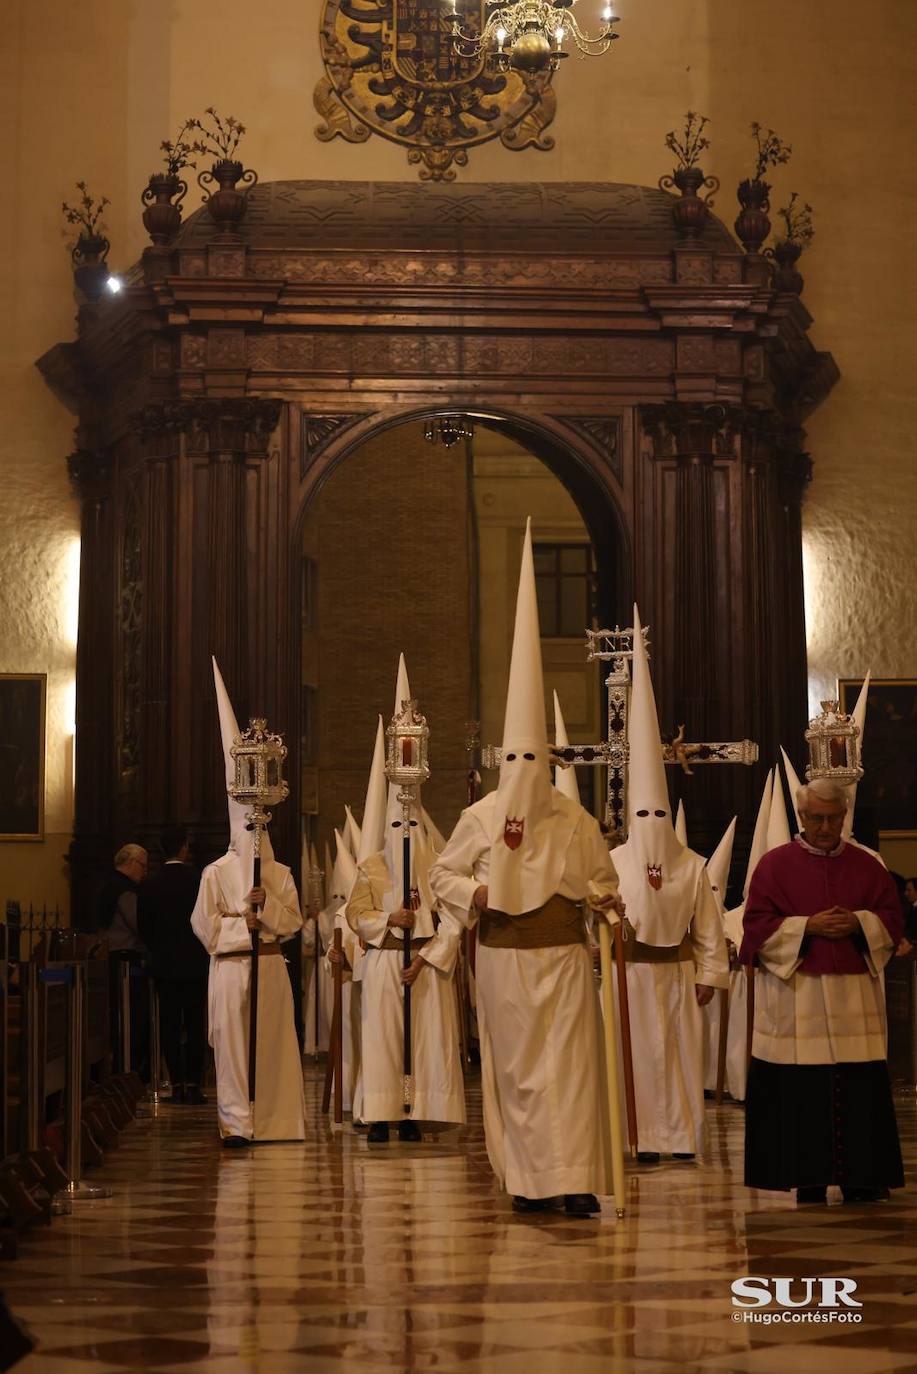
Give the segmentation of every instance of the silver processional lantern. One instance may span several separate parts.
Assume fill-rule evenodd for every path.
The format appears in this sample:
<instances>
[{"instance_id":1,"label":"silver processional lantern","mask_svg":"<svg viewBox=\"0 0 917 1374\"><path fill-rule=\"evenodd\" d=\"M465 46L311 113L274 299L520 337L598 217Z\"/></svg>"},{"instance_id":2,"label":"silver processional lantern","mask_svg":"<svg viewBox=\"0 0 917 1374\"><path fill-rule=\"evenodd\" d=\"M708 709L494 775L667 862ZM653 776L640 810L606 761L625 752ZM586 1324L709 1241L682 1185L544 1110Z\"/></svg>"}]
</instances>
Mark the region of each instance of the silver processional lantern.
<instances>
[{"instance_id":1,"label":"silver processional lantern","mask_svg":"<svg viewBox=\"0 0 917 1374\"><path fill-rule=\"evenodd\" d=\"M837 700L821 701L822 712L810 721L805 737L809 750L810 762L806 770L807 781L825 778L844 786L856 783L863 775L860 759L859 727L850 715L841 712Z\"/></svg>"},{"instance_id":2,"label":"silver processional lantern","mask_svg":"<svg viewBox=\"0 0 917 1374\"><path fill-rule=\"evenodd\" d=\"M262 718L250 719L248 728L235 738L230 750L235 766L235 782L227 790L232 799L250 809L245 818L254 829L257 841L261 829L269 823L272 815L267 808L285 800L289 794L289 787L283 777L283 763L288 751L280 736L267 730L267 721Z\"/></svg>"},{"instance_id":3,"label":"silver processional lantern","mask_svg":"<svg viewBox=\"0 0 917 1374\"><path fill-rule=\"evenodd\" d=\"M415 789L424 783L430 776L428 753L429 729L424 716L419 712L416 698L401 703L401 710L394 715L386 731L387 741L385 772L387 779L397 785L412 799Z\"/></svg>"}]
</instances>

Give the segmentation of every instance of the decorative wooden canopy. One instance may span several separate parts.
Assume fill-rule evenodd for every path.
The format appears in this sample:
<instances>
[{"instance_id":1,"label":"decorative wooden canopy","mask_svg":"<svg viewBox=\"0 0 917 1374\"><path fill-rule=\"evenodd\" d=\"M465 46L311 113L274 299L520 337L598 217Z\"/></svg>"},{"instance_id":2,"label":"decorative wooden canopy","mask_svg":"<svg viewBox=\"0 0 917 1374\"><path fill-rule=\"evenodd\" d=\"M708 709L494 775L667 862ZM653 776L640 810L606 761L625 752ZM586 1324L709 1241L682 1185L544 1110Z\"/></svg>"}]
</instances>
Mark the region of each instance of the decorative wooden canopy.
<instances>
[{"instance_id":1,"label":"decorative wooden canopy","mask_svg":"<svg viewBox=\"0 0 917 1374\"><path fill-rule=\"evenodd\" d=\"M807 709L799 504L811 470L801 425L838 377L835 365L807 337L811 319L797 293L777 289L769 260L741 248L713 215L696 239L678 232L668 193L639 186L594 184L463 184L281 182L255 187L234 233L218 227L205 209L191 216L173 243L148 249L120 295L80 306L77 342L58 345L38 362L45 376L78 409L77 450L69 462L84 504L77 712L77 817L73 856L78 898L117 840L179 814L220 847L226 822L209 674L210 653L235 665L237 712L256 706L294 742L299 699L295 552L305 508L334 465L377 429L435 413L474 413L525 442L555 470L577 499L597 548L605 622L630 624L632 598L653 628L655 674L662 718L687 725L688 738L757 738L763 761L801 738ZM757 782L734 775L697 783L713 810L745 806ZM296 807L285 810L287 856L293 852Z\"/></svg>"}]
</instances>

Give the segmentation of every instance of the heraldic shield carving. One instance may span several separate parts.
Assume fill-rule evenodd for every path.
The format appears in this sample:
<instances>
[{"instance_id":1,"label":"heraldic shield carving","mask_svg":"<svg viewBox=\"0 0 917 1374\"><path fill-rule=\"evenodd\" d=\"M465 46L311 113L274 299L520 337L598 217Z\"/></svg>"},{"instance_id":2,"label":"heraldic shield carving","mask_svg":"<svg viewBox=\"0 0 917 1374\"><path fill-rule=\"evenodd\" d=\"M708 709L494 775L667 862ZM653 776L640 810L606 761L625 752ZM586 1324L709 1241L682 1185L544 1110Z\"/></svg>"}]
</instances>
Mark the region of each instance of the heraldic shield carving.
<instances>
[{"instance_id":1,"label":"heraldic shield carving","mask_svg":"<svg viewBox=\"0 0 917 1374\"><path fill-rule=\"evenodd\" d=\"M322 118L314 133L323 142L339 136L350 142L365 142L374 132L407 147L409 163L419 166L421 180L451 181L468 160L468 148L498 138L512 151L531 147L548 152L555 143L544 131L556 115L556 98L549 73L488 72L483 59L460 56L454 44L450 14L442 0L323 0L319 41L326 73L315 88L314 104ZM466 30L481 30L484 20L485 0L457 0L456 9Z\"/></svg>"}]
</instances>

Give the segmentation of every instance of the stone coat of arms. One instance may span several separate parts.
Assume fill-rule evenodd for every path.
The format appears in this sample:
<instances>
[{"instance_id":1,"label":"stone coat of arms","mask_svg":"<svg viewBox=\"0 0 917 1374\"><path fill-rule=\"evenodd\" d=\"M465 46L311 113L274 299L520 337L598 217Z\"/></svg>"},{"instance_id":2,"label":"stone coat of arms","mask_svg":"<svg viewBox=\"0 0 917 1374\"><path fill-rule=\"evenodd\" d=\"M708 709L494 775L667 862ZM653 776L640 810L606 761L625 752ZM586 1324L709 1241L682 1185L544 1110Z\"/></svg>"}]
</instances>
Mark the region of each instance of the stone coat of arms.
<instances>
[{"instance_id":1,"label":"stone coat of arms","mask_svg":"<svg viewBox=\"0 0 917 1374\"><path fill-rule=\"evenodd\" d=\"M323 0L320 27L320 44L326 75L319 81L314 94L314 105L323 119L314 132L324 142L339 136L350 142L365 142L373 132L408 147L408 162L419 167L421 180L454 181L457 167L467 166L469 148L496 138L513 151L531 147L548 152L555 140L544 132L556 114L556 98L549 73L491 72L482 58L463 57L455 48L449 11L442 0ZM456 0L465 31L483 28L487 0Z\"/></svg>"}]
</instances>

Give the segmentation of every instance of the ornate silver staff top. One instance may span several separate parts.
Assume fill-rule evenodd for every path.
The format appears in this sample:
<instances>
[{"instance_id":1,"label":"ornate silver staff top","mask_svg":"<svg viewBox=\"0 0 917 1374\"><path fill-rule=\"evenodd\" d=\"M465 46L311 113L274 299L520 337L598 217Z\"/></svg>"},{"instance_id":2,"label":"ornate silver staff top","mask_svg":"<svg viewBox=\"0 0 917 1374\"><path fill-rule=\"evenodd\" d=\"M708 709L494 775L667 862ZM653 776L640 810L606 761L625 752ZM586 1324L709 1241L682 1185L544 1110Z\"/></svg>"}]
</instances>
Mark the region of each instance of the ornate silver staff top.
<instances>
[{"instance_id":1,"label":"ornate silver staff top","mask_svg":"<svg viewBox=\"0 0 917 1374\"><path fill-rule=\"evenodd\" d=\"M840 711L837 700L821 701L822 713L810 721L805 737L809 747L810 763L806 770L806 779L811 782L819 778L827 778L842 785L854 784L864 775L860 760L859 727L852 717Z\"/></svg>"},{"instance_id":2,"label":"ornate silver staff top","mask_svg":"<svg viewBox=\"0 0 917 1374\"><path fill-rule=\"evenodd\" d=\"M429 732L425 717L418 710L416 697L401 703L401 711L395 714L386 730L387 742L385 773L388 781L399 786L398 800L402 806L406 820L411 802L415 800L419 786L429 778L428 746Z\"/></svg>"},{"instance_id":3,"label":"ornate silver staff top","mask_svg":"<svg viewBox=\"0 0 917 1374\"><path fill-rule=\"evenodd\" d=\"M288 751L280 735L268 732L266 719L252 718L247 729L235 738L230 751L235 763L235 783L227 786L228 795L235 801L251 808L246 813L246 821L253 828L255 853L259 855L261 830L269 824L273 814L266 807L278 804L289 796L289 787L282 775L282 767Z\"/></svg>"}]
</instances>

